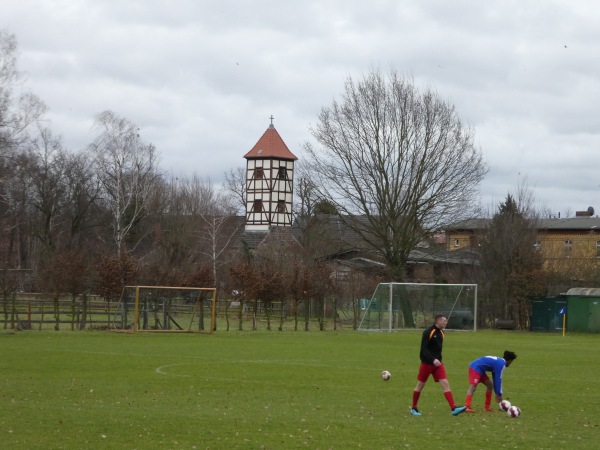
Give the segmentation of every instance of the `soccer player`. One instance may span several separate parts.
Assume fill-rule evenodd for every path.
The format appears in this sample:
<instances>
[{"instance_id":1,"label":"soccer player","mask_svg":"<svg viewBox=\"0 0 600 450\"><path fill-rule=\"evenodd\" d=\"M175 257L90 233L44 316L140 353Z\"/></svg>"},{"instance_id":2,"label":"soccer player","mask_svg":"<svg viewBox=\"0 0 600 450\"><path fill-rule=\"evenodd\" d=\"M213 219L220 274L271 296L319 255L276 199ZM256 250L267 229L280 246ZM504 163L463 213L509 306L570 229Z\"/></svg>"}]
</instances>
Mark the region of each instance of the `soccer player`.
<instances>
[{"instance_id":1,"label":"soccer player","mask_svg":"<svg viewBox=\"0 0 600 450\"><path fill-rule=\"evenodd\" d=\"M489 412L496 411L490 407L493 389L496 395L495 399L497 403L501 402L503 398L502 383L502 376L505 368L510 366L517 356L514 352L506 350L503 355L503 358L495 356L487 356L481 357L473 361L469 365L469 387L467 391L465 403L467 408L466 412L475 412L475 410L471 409L472 397L479 383L483 383L486 387L484 410ZM493 381L488 377L487 372L491 373Z\"/></svg>"},{"instance_id":2,"label":"soccer player","mask_svg":"<svg viewBox=\"0 0 600 450\"><path fill-rule=\"evenodd\" d=\"M418 381L413 393L413 401L410 413L415 416L421 416L421 413L417 407L421 392L431 374L435 382L439 382L445 397L451 409L452 415L458 415L466 410L466 406L457 406L453 397L442 360L442 348L444 336L443 330L447 324L447 316L440 314L435 317L435 321L433 325L425 329L422 335L420 354L420 358L421 362L417 379Z\"/></svg>"}]
</instances>

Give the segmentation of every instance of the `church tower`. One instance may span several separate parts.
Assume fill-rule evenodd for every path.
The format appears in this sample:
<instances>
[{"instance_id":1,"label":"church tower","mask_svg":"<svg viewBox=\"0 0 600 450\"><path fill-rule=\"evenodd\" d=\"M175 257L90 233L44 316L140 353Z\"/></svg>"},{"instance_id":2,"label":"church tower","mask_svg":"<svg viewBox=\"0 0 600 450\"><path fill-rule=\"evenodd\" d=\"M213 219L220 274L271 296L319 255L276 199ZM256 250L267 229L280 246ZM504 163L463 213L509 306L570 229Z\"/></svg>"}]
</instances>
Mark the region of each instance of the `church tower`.
<instances>
[{"instance_id":1,"label":"church tower","mask_svg":"<svg viewBox=\"0 0 600 450\"><path fill-rule=\"evenodd\" d=\"M273 119L271 115L271 124L256 144L244 157L247 161L246 178L246 231L269 231L270 227L275 226L292 227L292 211L294 164L297 158L288 148L273 125Z\"/></svg>"}]
</instances>

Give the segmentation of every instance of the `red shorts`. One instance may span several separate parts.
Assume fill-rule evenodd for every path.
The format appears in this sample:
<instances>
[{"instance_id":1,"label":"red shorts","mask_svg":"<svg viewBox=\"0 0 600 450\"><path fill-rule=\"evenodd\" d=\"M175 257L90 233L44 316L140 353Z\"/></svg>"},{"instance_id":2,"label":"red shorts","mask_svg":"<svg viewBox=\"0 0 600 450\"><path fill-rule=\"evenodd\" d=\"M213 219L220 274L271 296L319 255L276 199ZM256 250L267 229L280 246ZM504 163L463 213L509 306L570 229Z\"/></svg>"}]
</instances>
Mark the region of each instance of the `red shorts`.
<instances>
[{"instance_id":1,"label":"red shorts","mask_svg":"<svg viewBox=\"0 0 600 450\"><path fill-rule=\"evenodd\" d=\"M480 382L485 383L485 381L489 380L489 378L486 373L482 375L470 367L469 368L469 384L476 385L480 383Z\"/></svg>"},{"instance_id":2,"label":"red shorts","mask_svg":"<svg viewBox=\"0 0 600 450\"><path fill-rule=\"evenodd\" d=\"M441 379L447 379L445 368L443 364L439 366L421 363L419 370L419 375L418 373L417 379L422 382L425 383L430 375L432 375L436 383Z\"/></svg>"}]
</instances>

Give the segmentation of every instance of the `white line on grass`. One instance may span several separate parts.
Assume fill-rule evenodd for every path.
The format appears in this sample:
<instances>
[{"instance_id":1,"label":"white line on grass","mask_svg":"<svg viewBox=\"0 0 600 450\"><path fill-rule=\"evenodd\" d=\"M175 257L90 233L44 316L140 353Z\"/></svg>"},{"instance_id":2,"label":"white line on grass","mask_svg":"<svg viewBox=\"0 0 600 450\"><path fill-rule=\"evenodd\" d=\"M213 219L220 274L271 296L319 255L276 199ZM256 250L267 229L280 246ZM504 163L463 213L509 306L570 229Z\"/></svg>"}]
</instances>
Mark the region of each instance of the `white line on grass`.
<instances>
[{"instance_id":1,"label":"white line on grass","mask_svg":"<svg viewBox=\"0 0 600 450\"><path fill-rule=\"evenodd\" d=\"M164 369L176 366L187 365L189 365L189 363L183 363L179 364L173 364L161 366L155 369L155 372L160 374L163 375L167 375L183 377L190 377L190 375L186 375L176 374L169 372L164 371Z\"/></svg>"}]
</instances>

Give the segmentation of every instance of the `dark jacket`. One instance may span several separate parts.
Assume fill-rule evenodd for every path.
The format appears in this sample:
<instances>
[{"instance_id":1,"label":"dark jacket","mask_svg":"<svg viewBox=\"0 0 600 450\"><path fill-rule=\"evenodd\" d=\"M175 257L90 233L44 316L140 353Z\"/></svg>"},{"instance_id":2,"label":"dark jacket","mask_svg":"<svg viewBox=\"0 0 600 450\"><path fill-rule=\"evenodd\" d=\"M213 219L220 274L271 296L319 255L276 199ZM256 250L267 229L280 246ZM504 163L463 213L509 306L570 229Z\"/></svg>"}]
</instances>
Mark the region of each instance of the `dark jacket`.
<instances>
[{"instance_id":1,"label":"dark jacket","mask_svg":"<svg viewBox=\"0 0 600 450\"><path fill-rule=\"evenodd\" d=\"M420 354L420 358L422 363L433 365L433 360L438 359L441 363L442 359L442 350L444 335L443 331L434 325L433 325L424 330L422 336Z\"/></svg>"}]
</instances>

